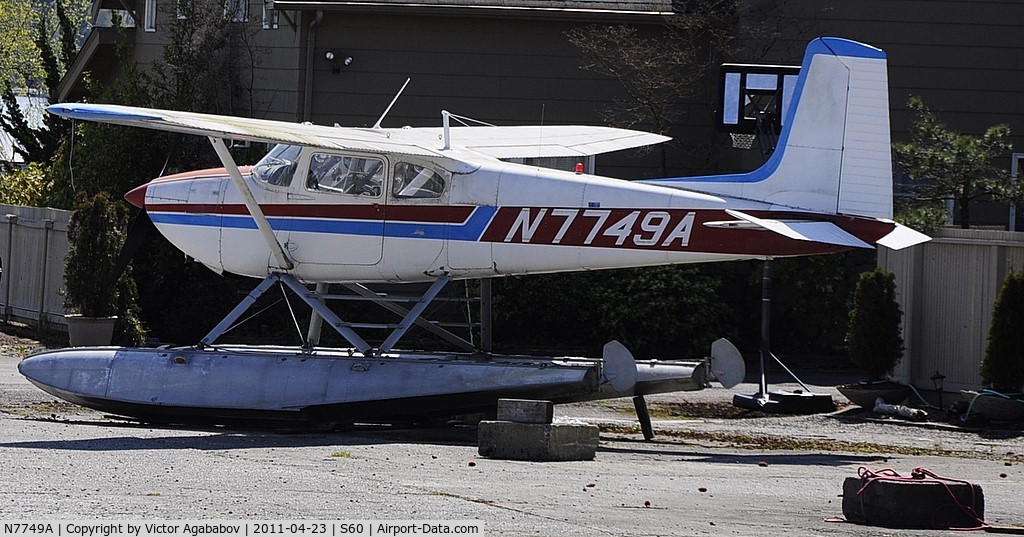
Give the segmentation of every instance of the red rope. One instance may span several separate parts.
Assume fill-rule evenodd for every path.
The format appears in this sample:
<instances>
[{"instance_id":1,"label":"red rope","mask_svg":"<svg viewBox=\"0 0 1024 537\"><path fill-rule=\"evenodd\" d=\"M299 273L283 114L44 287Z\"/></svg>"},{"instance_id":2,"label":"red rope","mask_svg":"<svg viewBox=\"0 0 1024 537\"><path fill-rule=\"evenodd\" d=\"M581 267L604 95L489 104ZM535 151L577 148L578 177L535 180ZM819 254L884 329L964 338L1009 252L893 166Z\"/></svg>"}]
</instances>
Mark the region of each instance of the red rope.
<instances>
[{"instance_id":1,"label":"red rope","mask_svg":"<svg viewBox=\"0 0 1024 537\"><path fill-rule=\"evenodd\" d=\"M861 466L858 470L858 476L865 482L857 492L861 502L861 514L865 513L863 492L872 484L877 481L906 482L920 482L937 483L942 485L953 502L960 510L979 524L977 527L965 528L951 528L958 530L969 531L982 530L989 526L984 520L979 517L973 507L976 499L973 484L965 480L944 477L924 468L916 468L912 470L910 476L903 476L891 468L887 468L874 471ZM971 494L970 505L963 505L949 487L949 483L957 483L967 485Z\"/></svg>"}]
</instances>

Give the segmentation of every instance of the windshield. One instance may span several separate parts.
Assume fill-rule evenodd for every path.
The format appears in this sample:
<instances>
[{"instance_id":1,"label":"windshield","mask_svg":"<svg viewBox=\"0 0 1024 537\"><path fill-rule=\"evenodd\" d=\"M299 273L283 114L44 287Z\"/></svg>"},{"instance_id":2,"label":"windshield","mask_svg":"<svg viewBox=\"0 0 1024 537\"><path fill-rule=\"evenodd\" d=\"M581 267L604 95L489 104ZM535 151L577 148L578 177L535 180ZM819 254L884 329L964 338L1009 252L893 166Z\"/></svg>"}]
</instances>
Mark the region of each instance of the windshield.
<instances>
[{"instance_id":1,"label":"windshield","mask_svg":"<svg viewBox=\"0 0 1024 537\"><path fill-rule=\"evenodd\" d=\"M278 144L271 149L253 168L252 173L259 180L268 184L278 186L288 186L291 182L296 168L301 146Z\"/></svg>"}]
</instances>

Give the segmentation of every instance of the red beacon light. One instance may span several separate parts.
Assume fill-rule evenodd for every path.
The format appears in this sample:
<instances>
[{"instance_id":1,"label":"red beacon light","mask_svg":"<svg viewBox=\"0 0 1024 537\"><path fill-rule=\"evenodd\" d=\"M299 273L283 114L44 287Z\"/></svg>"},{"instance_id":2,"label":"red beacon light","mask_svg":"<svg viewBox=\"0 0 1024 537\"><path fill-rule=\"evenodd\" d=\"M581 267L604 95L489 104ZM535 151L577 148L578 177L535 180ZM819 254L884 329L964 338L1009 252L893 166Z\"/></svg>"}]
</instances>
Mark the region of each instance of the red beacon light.
<instances>
[{"instance_id":1,"label":"red beacon light","mask_svg":"<svg viewBox=\"0 0 1024 537\"><path fill-rule=\"evenodd\" d=\"M578 162L575 167L575 174L580 175L584 173L584 166L582 162Z\"/></svg>"}]
</instances>

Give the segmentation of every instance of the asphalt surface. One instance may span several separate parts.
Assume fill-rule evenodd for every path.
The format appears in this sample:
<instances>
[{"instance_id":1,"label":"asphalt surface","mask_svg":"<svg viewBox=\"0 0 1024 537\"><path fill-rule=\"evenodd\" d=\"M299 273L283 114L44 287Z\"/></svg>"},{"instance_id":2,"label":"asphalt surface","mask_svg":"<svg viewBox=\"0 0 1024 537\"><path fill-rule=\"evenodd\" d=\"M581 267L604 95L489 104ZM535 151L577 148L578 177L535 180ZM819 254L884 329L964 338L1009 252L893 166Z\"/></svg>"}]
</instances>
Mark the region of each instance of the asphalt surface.
<instances>
[{"instance_id":1,"label":"asphalt surface","mask_svg":"<svg viewBox=\"0 0 1024 537\"><path fill-rule=\"evenodd\" d=\"M129 519L355 519L398 520L455 519L484 520L486 535L786 535L791 537L834 535L963 535L954 531L894 530L828 520L842 515L840 492L844 478L856 476L859 467L893 468L904 474L917 467L980 484L985 494L986 518L991 524L1024 526L1024 431L959 431L939 426L917 426L868 420L849 411L817 416L682 419L656 419L656 441L646 442L632 428L630 400L555 407L558 419L588 421L604 425L596 461L537 463L485 459L478 456L473 428L412 429L367 427L338 432L274 432L212 428L158 427L128 423L58 401L35 388L17 373L17 349L4 347L0 365L0 519L120 520ZM752 393L753 385L742 385L735 390L714 389L651 398L652 407L693 404L710 405L730 400L733 393ZM926 455L902 455L913 447L929 449Z\"/></svg>"}]
</instances>

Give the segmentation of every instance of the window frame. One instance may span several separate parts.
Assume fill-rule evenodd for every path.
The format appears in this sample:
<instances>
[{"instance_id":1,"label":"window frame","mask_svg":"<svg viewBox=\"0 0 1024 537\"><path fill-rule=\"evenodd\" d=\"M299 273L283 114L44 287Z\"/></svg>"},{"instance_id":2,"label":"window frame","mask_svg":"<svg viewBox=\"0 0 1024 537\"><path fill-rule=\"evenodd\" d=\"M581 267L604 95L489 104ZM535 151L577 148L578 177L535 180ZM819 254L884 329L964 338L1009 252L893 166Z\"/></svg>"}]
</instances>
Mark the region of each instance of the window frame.
<instances>
[{"instance_id":1,"label":"window frame","mask_svg":"<svg viewBox=\"0 0 1024 537\"><path fill-rule=\"evenodd\" d=\"M395 162L391 175L391 184L388 190L389 194L389 199L397 202L422 201L432 201L441 200L445 198L451 187L452 173L446 169L429 162L420 161L404 158ZM398 167L404 164L418 167L429 170L440 179L442 183L440 191L433 196L401 195L395 190L398 184ZM416 191L429 190L419 186ZM403 185L403 190L409 187L409 185ZM417 178L422 171L417 173Z\"/></svg>"},{"instance_id":2,"label":"window frame","mask_svg":"<svg viewBox=\"0 0 1024 537\"><path fill-rule=\"evenodd\" d=\"M388 183L389 170L390 166L387 158L382 155L369 155L352 152L341 153L322 150L317 148L308 152L304 168L305 173L301 177L302 184L301 188L305 193L316 194L322 193L334 196L339 196L349 199L371 201L378 204L384 197L385 187ZM317 187L313 188L311 180L315 173L313 169L315 160L318 155L324 155L341 159L350 158L368 161L376 161L380 163L380 169L366 179L371 179L379 175L379 192L375 195L368 195L363 192L348 192L344 190L348 185L338 189L335 185L321 187L322 176L317 178ZM344 177L339 178L338 181L348 181L352 170L345 166L347 172ZM333 170L339 164L332 164L329 169ZM363 173L361 170L355 173Z\"/></svg>"},{"instance_id":3,"label":"window frame","mask_svg":"<svg viewBox=\"0 0 1024 537\"><path fill-rule=\"evenodd\" d=\"M247 23L249 19L249 4L248 0L224 0L224 17L231 22L242 23Z\"/></svg>"},{"instance_id":4,"label":"window frame","mask_svg":"<svg viewBox=\"0 0 1024 537\"><path fill-rule=\"evenodd\" d=\"M143 28L145 32L156 32L157 28L157 0L145 0L143 22Z\"/></svg>"}]
</instances>

